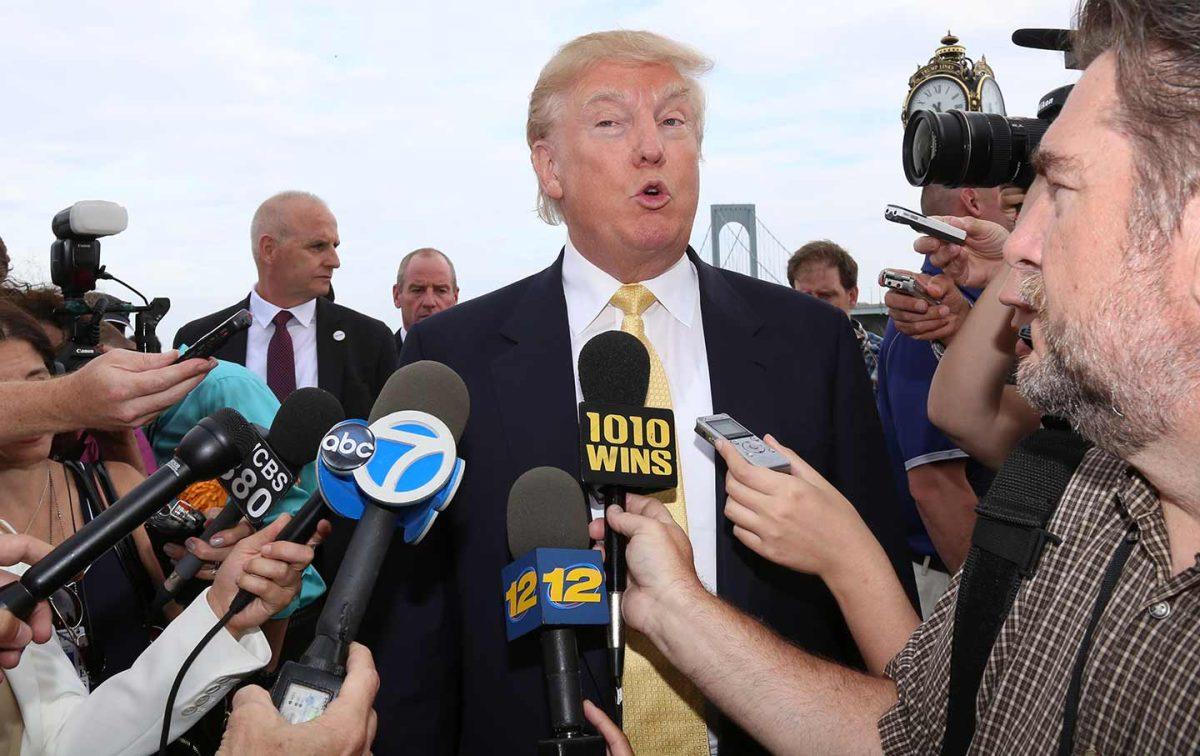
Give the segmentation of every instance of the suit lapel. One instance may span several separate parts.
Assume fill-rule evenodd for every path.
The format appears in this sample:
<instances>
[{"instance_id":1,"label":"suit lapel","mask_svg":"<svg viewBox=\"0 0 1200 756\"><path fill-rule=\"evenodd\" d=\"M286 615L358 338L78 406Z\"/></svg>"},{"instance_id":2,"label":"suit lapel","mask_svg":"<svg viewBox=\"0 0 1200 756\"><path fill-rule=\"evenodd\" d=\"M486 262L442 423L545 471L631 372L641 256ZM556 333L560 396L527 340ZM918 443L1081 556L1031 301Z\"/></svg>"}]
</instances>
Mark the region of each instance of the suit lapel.
<instances>
[{"instance_id":1,"label":"suit lapel","mask_svg":"<svg viewBox=\"0 0 1200 756\"><path fill-rule=\"evenodd\" d=\"M713 413L726 413L762 436L774 423L775 403L774 390L768 381L768 369L775 358L774 351L763 333L763 321L720 271L702 261L689 249L689 253L698 270L704 335L709 369ZM718 594L727 595L728 578L727 555L732 536L729 524L723 514L726 499L725 482L726 467L718 456L715 485L716 519L718 524L717 565Z\"/></svg>"},{"instance_id":2,"label":"suit lapel","mask_svg":"<svg viewBox=\"0 0 1200 756\"><path fill-rule=\"evenodd\" d=\"M214 356L224 360L242 365L246 364L248 338L248 329L235 333L229 340ZM222 312L213 327L227 319L235 313L243 309L249 309L249 295L244 300Z\"/></svg>"},{"instance_id":3,"label":"suit lapel","mask_svg":"<svg viewBox=\"0 0 1200 756\"><path fill-rule=\"evenodd\" d=\"M342 397L343 379L343 370L346 360L347 345L350 340L344 330L342 340L335 340L332 335L341 329L341 319L336 307L322 297L317 297L316 303L317 352L318 370L318 387L338 397Z\"/></svg>"},{"instance_id":4,"label":"suit lapel","mask_svg":"<svg viewBox=\"0 0 1200 756\"><path fill-rule=\"evenodd\" d=\"M551 465L561 468L577 478L579 473L575 385L571 344L562 278L562 254L552 266L534 277L525 294L500 329L501 335L513 344L494 359L491 368L494 388L507 444L518 475L536 466Z\"/></svg>"}]
</instances>

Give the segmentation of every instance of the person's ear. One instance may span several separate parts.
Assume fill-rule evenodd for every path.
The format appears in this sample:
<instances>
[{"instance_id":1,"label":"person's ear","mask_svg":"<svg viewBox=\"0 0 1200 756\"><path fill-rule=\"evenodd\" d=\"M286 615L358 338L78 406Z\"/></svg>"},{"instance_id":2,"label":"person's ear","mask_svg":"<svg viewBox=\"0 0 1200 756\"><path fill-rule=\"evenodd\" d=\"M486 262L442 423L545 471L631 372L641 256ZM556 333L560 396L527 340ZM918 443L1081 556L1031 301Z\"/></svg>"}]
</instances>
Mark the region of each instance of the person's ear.
<instances>
[{"instance_id":1,"label":"person's ear","mask_svg":"<svg viewBox=\"0 0 1200 756\"><path fill-rule=\"evenodd\" d=\"M850 307L852 308L856 306L858 302L859 292L857 285L847 290L847 295L850 300Z\"/></svg>"},{"instance_id":2,"label":"person's ear","mask_svg":"<svg viewBox=\"0 0 1200 756\"><path fill-rule=\"evenodd\" d=\"M979 195L976 189L972 188L965 188L961 190L960 197L962 205L966 208L967 212L970 216L978 218L982 216L983 210L979 201Z\"/></svg>"},{"instance_id":3,"label":"person's ear","mask_svg":"<svg viewBox=\"0 0 1200 756\"><path fill-rule=\"evenodd\" d=\"M554 146L547 140L542 139L534 144L531 153L531 160L543 192L553 200L561 200L563 196L562 184L558 172L557 156Z\"/></svg>"},{"instance_id":4,"label":"person's ear","mask_svg":"<svg viewBox=\"0 0 1200 756\"><path fill-rule=\"evenodd\" d=\"M273 262L273 258L276 247L275 239L267 234L262 234L257 241L257 245L258 259L262 262L269 264Z\"/></svg>"}]
</instances>

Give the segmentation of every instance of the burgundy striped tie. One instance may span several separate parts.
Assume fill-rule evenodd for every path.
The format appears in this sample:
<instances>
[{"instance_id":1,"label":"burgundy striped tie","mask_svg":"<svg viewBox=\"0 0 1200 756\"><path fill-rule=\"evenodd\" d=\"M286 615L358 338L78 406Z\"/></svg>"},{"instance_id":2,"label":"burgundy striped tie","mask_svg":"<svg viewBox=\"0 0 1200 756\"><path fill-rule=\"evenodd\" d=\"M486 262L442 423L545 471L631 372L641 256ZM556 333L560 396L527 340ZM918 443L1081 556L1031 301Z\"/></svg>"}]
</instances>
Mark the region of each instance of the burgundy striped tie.
<instances>
[{"instance_id":1,"label":"burgundy striped tie","mask_svg":"<svg viewBox=\"0 0 1200 756\"><path fill-rule=\"evenodd\" d=\"M274 332L268 345L266 367L267 385L282 403L296 388L295 364L293 343L286 324L294 317L289 310L280 310L273 319Z\"/></svg>"}]
</instances>

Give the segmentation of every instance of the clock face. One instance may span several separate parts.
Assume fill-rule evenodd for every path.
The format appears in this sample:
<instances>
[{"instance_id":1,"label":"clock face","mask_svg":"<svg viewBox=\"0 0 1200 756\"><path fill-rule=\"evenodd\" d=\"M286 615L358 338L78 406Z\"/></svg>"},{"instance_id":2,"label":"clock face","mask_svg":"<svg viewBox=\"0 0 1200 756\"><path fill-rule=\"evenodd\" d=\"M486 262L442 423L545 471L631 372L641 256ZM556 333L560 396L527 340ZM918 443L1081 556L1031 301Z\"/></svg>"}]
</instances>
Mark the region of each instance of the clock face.
<instances>
[{"instance_id":1,"label":"clock face","mask_svg":"<svg viewBox=\"0 0 1200 756\"><path fill-rule=\"evenodd\" d=\"M1000 88L994 79L987 77L982 81L980 89L980 102L982 112L1002 115L1006 115L1004 100Z\"/></svg>"},{"instance_id":2,"label":"clock face","mask_svg":"<svg viewBox=\"0 0 1200 756\"><path fill-rule=\"evenodd\" d=\"M964 88L957 82L946 77L939 76L932 78L918 86L910 99L908 109L910 114L918 110L930 110L941 113L954 109L967 110L968 106L967 94Z\"/></svg>"}]
</instances>

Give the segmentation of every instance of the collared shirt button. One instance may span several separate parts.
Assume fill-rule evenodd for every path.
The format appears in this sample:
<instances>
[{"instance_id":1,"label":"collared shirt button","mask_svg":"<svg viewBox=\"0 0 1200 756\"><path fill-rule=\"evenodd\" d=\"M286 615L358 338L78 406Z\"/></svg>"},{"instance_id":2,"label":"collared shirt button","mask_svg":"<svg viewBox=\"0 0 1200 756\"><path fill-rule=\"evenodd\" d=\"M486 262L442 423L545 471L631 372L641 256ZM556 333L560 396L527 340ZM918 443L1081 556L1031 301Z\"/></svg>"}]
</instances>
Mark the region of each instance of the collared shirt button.
<instances>
[{"instance_id":1,"label":"collared shirt button","mask_svg":"<svg viewBox=\"0 0 1200 756\"><path fill-rule=\"evenodd\" d=\"M1172 610L1169 601L1161 601L1151 606L1149 610L1150 616L1155 619L1165 619L1170 615Z\"/></svg>"}]
</instances>

